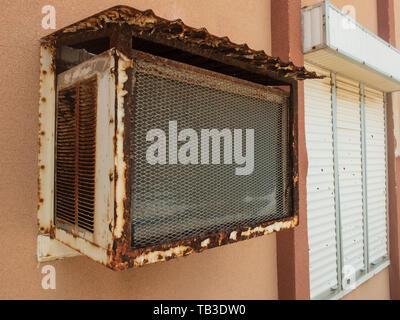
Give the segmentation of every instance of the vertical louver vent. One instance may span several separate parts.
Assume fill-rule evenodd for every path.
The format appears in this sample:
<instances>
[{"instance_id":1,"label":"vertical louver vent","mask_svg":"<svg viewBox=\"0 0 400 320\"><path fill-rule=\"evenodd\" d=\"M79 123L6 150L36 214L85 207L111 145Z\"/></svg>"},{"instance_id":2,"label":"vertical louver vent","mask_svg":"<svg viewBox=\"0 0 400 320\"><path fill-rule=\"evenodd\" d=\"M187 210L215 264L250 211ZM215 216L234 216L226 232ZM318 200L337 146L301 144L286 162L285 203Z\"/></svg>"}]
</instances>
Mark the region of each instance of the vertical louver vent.
<instances>
[{"instance_id":1,"label":"vertical louver vent","mask_svg":"<svg viewBox=\"0 0 400 320\"><path fill-rule=\"evenodd\" d=\"M55 214L57 223L63 225L73 225L76 232L78 227L93 232L94 222L95 180L96 125L97 87L96 76L68 88L60 90L58 94L56 126L56 147L55 206Z\"/></svg>"}]
</instances>

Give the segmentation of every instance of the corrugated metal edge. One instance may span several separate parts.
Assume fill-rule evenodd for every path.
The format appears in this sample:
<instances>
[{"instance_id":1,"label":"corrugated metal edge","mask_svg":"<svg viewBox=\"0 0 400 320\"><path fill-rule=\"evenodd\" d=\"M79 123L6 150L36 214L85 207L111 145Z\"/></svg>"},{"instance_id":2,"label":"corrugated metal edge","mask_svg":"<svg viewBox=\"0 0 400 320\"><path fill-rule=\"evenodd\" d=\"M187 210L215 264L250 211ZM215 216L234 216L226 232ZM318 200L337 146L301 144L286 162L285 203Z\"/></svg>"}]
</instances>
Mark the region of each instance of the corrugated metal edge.
<instances>
[{"instance_id":1,"label":"corrugated metal edge","mask_svg":"<svg viewBox=\"0 0 400 320\"><path fill-rule=\"evenodd\" d=\"M216 54L223 55L261 70L272 71L279 75L280 77L298 80L318 78L319 76L314 72L309 72L303 67L296 66L291 62L283 62L277 57L272 57L268 55L262 50L257 51L249 48L247 44L235 44L227 37L218 37L209 33L206 28L195 28L185 25L181 19L172 21L156 16L152 10L140 11L128 6L115 6L71 25L42 38L42 41L53 41L77 32L94 32L103 30L109 25L115 24L120 25L127 24L137 35L145 34L151 37L160 37L167 40L179 42L188 48L206 49Z\"/></svg>"}]
</instances>

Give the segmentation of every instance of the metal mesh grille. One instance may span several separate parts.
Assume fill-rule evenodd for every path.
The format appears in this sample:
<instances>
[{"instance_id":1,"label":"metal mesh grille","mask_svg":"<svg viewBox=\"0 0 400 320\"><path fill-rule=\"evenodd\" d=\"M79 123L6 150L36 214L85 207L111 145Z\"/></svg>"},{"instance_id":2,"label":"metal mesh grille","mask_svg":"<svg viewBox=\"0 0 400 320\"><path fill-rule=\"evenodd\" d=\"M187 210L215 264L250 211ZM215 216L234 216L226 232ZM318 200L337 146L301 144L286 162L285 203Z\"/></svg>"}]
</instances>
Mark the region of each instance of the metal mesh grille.
<instances>
[{"instance_id":1,"label":"metal mesh grille","mask_svg":"<svg viewBox=\"0 0 400 320\"><path fill-rule=\"evenodd\" d=\"M79 227L93 233L94 221L95 175L95 149L97 90L96 77L87 80L83 81L71 88L60 90L58 94L56 128L56 168L55 183L56 187L55 198L55 214L58 224L65 224Z\"/></svg>"},{"instance_id":2,"label":"metal mesh grille","mask_svg":"<svg viewBox=\"0 0 400 320\"><path fill-rule=\"evenodd\" d=\"M255 226L264 222L288 217L290 194L289 173L288 112L287 99L266 90L246 89L241 85L225 80L214 81L208 76L186 73L169 69L157 70L144 68L135 71L134 106L132 121L132 153L131 157L132 193L131 217L132 221L132 247L137 248L183 240L212 233L227 231L243 226ZM212 145L209 145L210 164L201 164L201 129L221 129L230 128L233 140L233 129L243 129L242 147L244 155L246 148L245 129L254 129L254 171L248 175L235 175L235 169L244 166L234 163L224 165L224 140L221 138L220 153L221 164L212 164ZM198 135L198 164L169 164L169 121L177 121L178 131L189 128L194 129ZM149 164L146 155L148 149L154 142L145 141L148 131L155 128L164 130L166 138L167 164ZM177 143L177 150L188 140Z\"/></svg>"}]
</instances>

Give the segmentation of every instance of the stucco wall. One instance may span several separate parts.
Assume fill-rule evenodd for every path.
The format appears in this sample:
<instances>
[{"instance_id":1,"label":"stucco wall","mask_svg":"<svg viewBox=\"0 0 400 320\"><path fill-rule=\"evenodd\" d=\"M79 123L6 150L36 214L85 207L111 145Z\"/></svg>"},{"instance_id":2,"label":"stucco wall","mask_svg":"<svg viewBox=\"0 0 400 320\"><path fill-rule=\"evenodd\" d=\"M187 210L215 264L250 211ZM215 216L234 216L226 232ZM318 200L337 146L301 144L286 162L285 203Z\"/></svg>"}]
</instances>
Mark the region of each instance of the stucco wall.
<instances>
[{"instance_id":1,"label":"stucco wall","mask_svg":"<svg viewBox=\"0 0 400 320\"><path fill-rule=\"evenodd\" d=\"M377 12L377 0L330 0L329 2L331 3L341 10L342 10L344 6L349 5L354 6L356 15L356 21L371 31L377 34L378 30L378 24L376 12ZM317 3L321 2L323 0L302 0L302 6L308 6Z\"/></svg>"},{"instance_id":2,"label":"stucco wall","mask_svg":"<svg viewBox=\"0 0 400 320\"><path fill-rule=\"evenodd\" d=\"M276 235L271 235L211 250L174 261L162 263L120 273L115 273L84 257L77 257L51 263L56 269L56 290L43 290L41 286L41 266L36 261L37 157L38 105L39 73L39 39L50 32L41 28L41 7L50 4L56 7L58 29L114 5L127 4L142 10L152 8L158 15L171 19L182 18L186 24L197 27L205 26L210 32L222 36L226 35L238 43L246 42L252 47L270 52L270 0L233 1L229 0L134 0L130 1L48 0L3 0L1 4L2 14L0 21L0 56L1 76L0 94L2 99L0 111L0 147L2 151L0 161L0 217L0 244L0 298L53 298L80 299L95 298L197 299L208 298L277 299Z\"/></svg>"}]
</instances>

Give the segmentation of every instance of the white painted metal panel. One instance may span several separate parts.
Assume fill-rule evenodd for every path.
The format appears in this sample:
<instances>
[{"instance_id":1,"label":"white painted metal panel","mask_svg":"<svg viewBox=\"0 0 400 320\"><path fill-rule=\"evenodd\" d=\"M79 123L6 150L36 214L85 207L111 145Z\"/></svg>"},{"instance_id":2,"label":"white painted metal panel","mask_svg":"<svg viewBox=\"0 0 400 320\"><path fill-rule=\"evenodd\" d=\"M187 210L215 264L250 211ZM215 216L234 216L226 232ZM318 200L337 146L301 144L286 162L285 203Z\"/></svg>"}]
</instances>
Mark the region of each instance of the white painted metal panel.
<instances>
[{"instance_id":1,"label":"white painted metal panel","mask_svg":"<svg viewBox=\"0 0 400 320\"><path fill-rule=\"evenodd\" d=\"M311 298L329 294L330 290L337 285L337 264L335 202L333 141L332 107L330 79L329 74L308 64L307 68L328 76L324 79L305 81L305 110L306 140L309 165L307 179L307 208L309 251Z\"/></svg>"},{"instance_id":2,"label":"white painted metal panel","mask_svg":"<svg viewBox=\"0 0 400 320\"><path fill-rule=\"evenodd\" d=\"M303 46L304 52L308 52L325 43L325 39L324 38L325 34L324 25L322 20L324 15L324 6L319 6L311 10L303 10Z\"/></svg>"},{"instance_id":3,"label":"white painted metal panel","mask_svg":"<svg viewBox=\"0 0 400 320\"><path fill-rule=\"evenodd\" d=\"M383 91L391 92L400 90L400 51L395 48L359 24L351 18L328 2L324 2L302 9L303 21L303 44L306 61L352 79L362 82L373 88Z\"/></svg>"},{"instance_id":4,"label":"white painted metal panel","mask_svg":"<svg viewBox=\"0 0 400 320\"><path fill-rule=\"evenodd\" d=\"M388 254L388 245L387 240L388 236L387 223L387 210L386 159L386 145L385 112L383 93L371 89L365 88L365 108L366 130L366 141L367 187L368 228L368 242L369 262L372 263L377 261Z\"/></svg>"},{"instance_id":5,"label":"white painted metal panel","mask_svg":"<svg viewBox=\"0 0 400 320\"><path fill-rule=\"evenodd\" d=\"M363 217L363 194L362 161L361 110L359 88L359 84L343 78L337 77L337 139L338 161L340 206L342 233L342 237L343 267L350 266L356 272L364 268L364 240Z\"/></svg>"}]
</instances>

